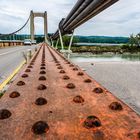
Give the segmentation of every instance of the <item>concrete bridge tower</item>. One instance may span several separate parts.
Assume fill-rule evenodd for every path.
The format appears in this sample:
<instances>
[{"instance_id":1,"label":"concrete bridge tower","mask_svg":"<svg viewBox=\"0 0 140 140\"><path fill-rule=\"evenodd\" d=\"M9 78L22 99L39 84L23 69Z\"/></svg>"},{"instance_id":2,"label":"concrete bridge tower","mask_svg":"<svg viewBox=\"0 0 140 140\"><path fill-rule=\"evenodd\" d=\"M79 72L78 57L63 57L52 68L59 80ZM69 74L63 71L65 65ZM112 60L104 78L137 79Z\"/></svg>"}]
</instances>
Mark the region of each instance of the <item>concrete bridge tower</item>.
<instances>
[{"instance_id":1,"label":"concrete bridge tower","mask_svg":"<svg viewBox=\"0 0 140 140\"><path fill-rule=\"evenodd\" d=\"M47 12L46 11L43 13L35 13L32 11L31 10L30 17L30 27L31 41L35 40L34 39L35 32L34 19L36 17L40 17L44 18L44 32L45 38L45 42L47 42L47 37L48 31L47 26L48 28L47 21Z\"/></svg>"}]
</instances>

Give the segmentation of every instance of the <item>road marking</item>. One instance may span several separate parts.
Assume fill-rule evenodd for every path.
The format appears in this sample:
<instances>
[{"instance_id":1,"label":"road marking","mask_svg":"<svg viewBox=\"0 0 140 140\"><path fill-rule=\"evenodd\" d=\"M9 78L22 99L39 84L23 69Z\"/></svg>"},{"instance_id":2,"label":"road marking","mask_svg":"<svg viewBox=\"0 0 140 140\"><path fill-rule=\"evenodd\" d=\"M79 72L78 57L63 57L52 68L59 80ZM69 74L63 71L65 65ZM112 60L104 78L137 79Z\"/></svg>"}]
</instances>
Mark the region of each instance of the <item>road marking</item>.
<instances>
[{"instance_id":1,"label":"road marking","mask_svg":"<svg viewBox=\"0 0 140 140\"><path fill-rule=\"evenodd\" d=\"M19 51L17 50L13 50L15 51L10 51L3 53L0 54L0 56L8 54L14 52Z\"/></svg>"},{"instance_id":2,"label":"road marking","mask_svg":"<svg viewBox=\"0 0 140 140\"><path fill-rule=\"evenodd\" d=\"M4 82L3 81L1 85L0 83L0 92L7 84L18 72L25 63L25 59L13 72Z\"/></svg>"}]
</instances>

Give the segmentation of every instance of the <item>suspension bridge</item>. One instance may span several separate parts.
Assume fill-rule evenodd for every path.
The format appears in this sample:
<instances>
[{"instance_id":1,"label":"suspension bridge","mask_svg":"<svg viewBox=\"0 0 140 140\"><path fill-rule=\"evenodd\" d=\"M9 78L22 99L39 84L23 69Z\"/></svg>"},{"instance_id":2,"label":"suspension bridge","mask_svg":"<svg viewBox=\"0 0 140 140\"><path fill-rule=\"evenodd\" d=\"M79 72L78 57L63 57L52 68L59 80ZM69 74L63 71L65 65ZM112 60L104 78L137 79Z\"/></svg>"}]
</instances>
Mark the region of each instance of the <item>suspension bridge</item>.
<instances>
[{"instance_id":1,"label":"suspension bridge","mask_svg":"<svg viewBox=\"0 0 140 140\"><path fill-rule=\"evenodd\" d=\"M30 34L26 35L24 39L31 39L32 42L35 38L34 17L44 17L44 42L38 45L37 49L30 61L20 69L15 78L6 92L0 100L0 140L38 140L36 139L44 140L48 139L49 140L136 140L140 139L140 119L138 114L127 105L116 97L109 91L88 75L81 68L74 64L63 55L67 51L70 53L74 32L75 29L89 20L113 4L117 2L117 0L78 0L77 2L66 18L61 20L55 33L48 37L47 12L41 13L31 12L28 19L21 28L11 33L0 35L1 40L1 44L11 45L9 40L3 40L7 37L11 38L13 46L20 42L22 46L23 40L17 35L23 33L25 27L30 26ZM68 50L64 50L63 40L62 36L70 33L71 37ZM61 52L57 51L57 47L59 40L61 44ZM56 44L53 43L55 39Z\"/></svg>"}]
</instances>

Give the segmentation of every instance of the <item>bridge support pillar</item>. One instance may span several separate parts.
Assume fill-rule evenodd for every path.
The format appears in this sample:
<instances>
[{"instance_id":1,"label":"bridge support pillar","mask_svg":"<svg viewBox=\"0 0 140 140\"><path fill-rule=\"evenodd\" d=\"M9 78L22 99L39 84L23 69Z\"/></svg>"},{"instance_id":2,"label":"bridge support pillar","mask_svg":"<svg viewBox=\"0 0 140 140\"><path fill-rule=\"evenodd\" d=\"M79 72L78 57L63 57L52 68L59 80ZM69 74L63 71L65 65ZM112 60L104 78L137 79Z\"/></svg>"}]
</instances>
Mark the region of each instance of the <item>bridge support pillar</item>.
<instances>
[{"instance_id":1,"label":"bridge support pillar","mask_svg":"<svg viewBox=\"0 0 140 140\"><path fill-rule=\"evenodd\" d=\"M31 40L32 42L34 39L34 14L32 10L31 13L30 17L31 15L30 20L30 28Z\"/></svg>"},{"instance_id":2,"label":"bridge support pillar","mask_svg":"<svg viewBox=\"0 0 140 140\"><path fill-rule=\"evenodd\" d=\"M45 38L45 42L48 43L47 36L48 31L47 28L48 24L47 23L47 12L45 10L44 17L44 32Z\"/></svg>"},{"instance_id":3,"label":"bridge support pillar","mask_svg":"<svg viewBox=\"0 0 140 140\"><path fill-rule=\"evenodd\" d=\"M46 11L43 13L35 13L32 11L31 10L30 17L30 27L31 41L35 40L34 39L35 30L34 23L34 18L36 17L40 17L44 18L44 37L45 35L44 41L47 42L49 41L47 39L48 35L47 37L48 32L47 27L48 29L47 18L47 12Z\"/></svg>"}]
</instances>

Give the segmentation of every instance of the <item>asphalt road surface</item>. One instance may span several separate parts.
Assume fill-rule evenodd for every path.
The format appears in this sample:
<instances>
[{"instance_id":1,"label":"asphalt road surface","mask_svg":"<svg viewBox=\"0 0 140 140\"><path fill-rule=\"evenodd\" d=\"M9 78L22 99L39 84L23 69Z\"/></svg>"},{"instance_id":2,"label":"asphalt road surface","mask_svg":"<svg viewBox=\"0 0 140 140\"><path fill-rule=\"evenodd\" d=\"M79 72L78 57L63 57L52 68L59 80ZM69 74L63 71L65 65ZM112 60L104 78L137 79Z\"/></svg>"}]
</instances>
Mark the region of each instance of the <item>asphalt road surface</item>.
<instances>
[{"instance_id":1,"label":"asphalt road surface","mask_svg":"<svg viewBox=\"0 0 140 140\"><path fill-rule=\"evenodd\" d=\"M0 51L0 84L16 69L24 59L23 54L23 52L28 52L29 49L31 49L33 53L35 50L36 46L17 46L15 47L1 48Z\"/></svg>"}]
</instances>

